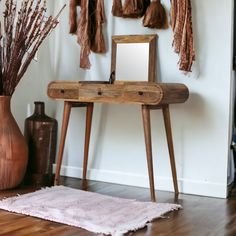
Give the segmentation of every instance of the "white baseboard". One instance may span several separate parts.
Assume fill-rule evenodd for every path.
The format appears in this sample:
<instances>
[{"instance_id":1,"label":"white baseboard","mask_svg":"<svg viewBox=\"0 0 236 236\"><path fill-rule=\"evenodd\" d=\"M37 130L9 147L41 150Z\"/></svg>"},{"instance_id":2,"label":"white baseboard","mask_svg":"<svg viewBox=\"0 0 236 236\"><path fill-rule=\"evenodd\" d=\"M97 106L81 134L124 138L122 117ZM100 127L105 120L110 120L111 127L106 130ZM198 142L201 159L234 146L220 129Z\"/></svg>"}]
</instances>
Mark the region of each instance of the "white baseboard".
<instances>
[{"instance_id":1,"label":"white baseboard","mask_svg":"<svg viewBox=\"0 0 236 236\"><path fill-rule=\"evenodd\" d=\"M149 188L149 183L148 176L140 175L129 173L113 171L93 169L88 169L87 175L87 179L112 183ZM205 196L221 198L227 198L227 188L224 184L208 182L204 182L185 179L178 179L179 190L181 193L198 195ZM155 189L158 190L169 191L173 191L172 179L170 178L155 176ZM61 166L61 175L64 176L77 178L81 178L82 174L82 168L75 167L71 166ZM55 164L54 169L55 171Z\"/></svg>"}]
</instances>

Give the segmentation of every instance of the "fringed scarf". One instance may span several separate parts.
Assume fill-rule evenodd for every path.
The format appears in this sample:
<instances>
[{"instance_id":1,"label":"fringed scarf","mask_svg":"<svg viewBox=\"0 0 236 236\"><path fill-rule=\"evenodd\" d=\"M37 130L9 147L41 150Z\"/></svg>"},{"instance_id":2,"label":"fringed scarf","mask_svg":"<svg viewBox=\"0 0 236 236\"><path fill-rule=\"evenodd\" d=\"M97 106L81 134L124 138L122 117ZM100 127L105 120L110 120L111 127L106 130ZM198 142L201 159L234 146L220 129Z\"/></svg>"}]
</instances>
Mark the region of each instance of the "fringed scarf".
<instances>
[{"instance_id":1,"label":"fringed scarf","mask_svg":"<svg viewBox=\"0 0 236 236\"><path fill-rule=\"evenodd\" d=\"M89 55L91 50L96 53L105 53L106 51L105 43L102 30L102 25L105 21L104 4L104 0L79 0L81 9L77 27L77 40L81 47L80 56L80 67L84 69L90 69L91 65L89 58ZM71 6L70 14L73 16L73 9ZM71 5L77 7L72 2L76 0L71 0ZM72 24L71 24L69 29L73 29ZM70 18L73 19L73 17ZM72 22L74 21L69 21Z\"/></svg>"},{"instance_id":2,"label":"fringed scarf","mask_svg":"<svg viewBox=\"0 0 236 236\"><path fill-rule=\"evenodd\" d=\"M91 50L96 53L105 53L106 51L104 38L102 30L102 24L105 23L105 17L104 4L104 0L97 0L96 8L96 12L94 21L96 24L95 30L93 35L91 38Z\"/></svg>"},{"instance_id":3,"label":"fringed scarf","mask_svg":"<svg viewBox=\"0 0 236 236\"><path fill-rule=\"evenodd\" d=\"M70 28L69 32L72 34L75 34L77 30L77 12L76 7L79 6L80 6L81 2L80 0L70 0L70 6L69 4L70 9L69 14L69 20Z\"/></svg>"},{"instance_id":4,"label":"fringed scarf","mask_svg":"<svg viewBox=\"0 0 236 236\"><path fill-rule=\"evenodd\" d=\"M192 23L191 8L191 1L189 0L171 0L171 24L173 31L174 34L173 45L175 52L179 54L179 69L186 72L191 72L191 68L194 60L195 60L195 55L193 37Z\"/></svg>"}]
</instances>

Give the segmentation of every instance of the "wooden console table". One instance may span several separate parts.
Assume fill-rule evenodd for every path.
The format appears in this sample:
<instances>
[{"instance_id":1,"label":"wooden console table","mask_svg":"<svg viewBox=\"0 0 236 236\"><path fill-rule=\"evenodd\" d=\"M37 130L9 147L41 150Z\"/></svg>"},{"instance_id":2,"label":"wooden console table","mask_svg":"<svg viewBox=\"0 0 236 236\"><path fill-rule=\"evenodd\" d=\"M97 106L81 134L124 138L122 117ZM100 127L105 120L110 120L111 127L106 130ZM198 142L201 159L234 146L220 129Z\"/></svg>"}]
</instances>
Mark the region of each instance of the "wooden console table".
<instances>
[{"instance_id":1,"label":"wooden console table","mask_svg":"<svg viewBox=\"0 0 236 236\"><path fill-rule=\"evenodd\" d=\"M48 96L53 99L64 101L64 108L63 117L58 155L56 166L55 180L54 185L59 184L60 172L66 135L71 109L73 107L87 107L85 136L83 170L83 179L86 179L87 166L89 147L91 128L93 109L94 103L125 104L141 104L146 150L148 171L151 196L152 201L155 201L155 195L153 169L151 132L150 115L150 110L158 109L162 109L168 146L173 181L175 193L178 194L178 187L176 170L174 152L172 136L170 115L169 108L169 104L183 103L189 98L189 92L187 87L183 84L144 82L135 82L117 81L113 84L96 81L87 82L63 81L53 81L48 86Z\"/></svg>"}]
</instances>

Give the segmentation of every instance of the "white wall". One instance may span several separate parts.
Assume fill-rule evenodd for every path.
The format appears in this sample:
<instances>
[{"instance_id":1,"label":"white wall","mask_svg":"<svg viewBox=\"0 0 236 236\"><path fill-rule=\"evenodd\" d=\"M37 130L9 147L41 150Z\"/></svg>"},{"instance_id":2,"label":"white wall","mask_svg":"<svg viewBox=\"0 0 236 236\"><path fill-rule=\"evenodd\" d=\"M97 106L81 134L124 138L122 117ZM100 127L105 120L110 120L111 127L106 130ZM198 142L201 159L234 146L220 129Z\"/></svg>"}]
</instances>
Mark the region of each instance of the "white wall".
<instances>
[{"instance_id":1,"label":"white wall","mask_svg":"<svg viewBox=\"0 0 236 236\"><path fill-rule=\"evenodd\" d=\"M112 0L105 0L107 20L105 27L105 32L108 48L108 52L104 55L97 55L91 54L92 67L90 71L85 72L79 68L79 47L76 42L76 38L68 34L68 8L62 14L60 25L56 32L50 39L49 48L42 52L39 63L40 67L34 66L27 77L42 77L43 83L30 80L21 86L31 87L33 91L23 88L21 89L30 95L26 100L20 90L16 94L18 102L26 104L28 99L35 96L35 90L39 92L39 98L46 90L45 86L49 79L68 80L82 80L86 79L99 80L105 80L109 78L110 70L111 42L111 35L118 34L140 34L155 33L159 34L157 63L158 69L158 81L183 83L187 85L190 91L190 98L185 104L171 105L172 125L180 192L219 197L226 197L227 175L227 166L229 153L231 104L231 88L232 78L231 74L232 42L232 13L233 5L232 0L192 0L197 63L191 76L185 76L178 71L177 63L178 57L173 53L172 44L172 30L150 30L142 27L140 20L130 20L111 17ZM149 187L148 183L144 142L140 106L116 105L95 105L89 162L89 179L132 185ZM85 109L73 109L68 131L63 162L62 174L80 178L82 165ZM162 116L160 111L152 111L153 153L156 189L167 190L173 190L166 141L164 133ZM53 102L57 107L56 117L61 123L62 111L62 102ZM55 13L67 0L59 0L54 2L55 6ZM168 10L170 7L169 1L162 1ZM16 111L18 115L23 116L23 111Z\"/></svg>"}]
</instances>

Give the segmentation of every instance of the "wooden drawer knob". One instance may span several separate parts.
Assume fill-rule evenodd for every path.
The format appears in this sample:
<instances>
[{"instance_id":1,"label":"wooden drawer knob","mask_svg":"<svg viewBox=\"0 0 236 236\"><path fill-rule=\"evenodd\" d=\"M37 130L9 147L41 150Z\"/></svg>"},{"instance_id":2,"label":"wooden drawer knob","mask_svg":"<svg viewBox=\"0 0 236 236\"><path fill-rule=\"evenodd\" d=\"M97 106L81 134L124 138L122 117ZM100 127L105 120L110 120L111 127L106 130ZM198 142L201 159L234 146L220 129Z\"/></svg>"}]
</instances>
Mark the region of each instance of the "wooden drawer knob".
<instances>
[{"instance_id":1,"label":"wooden drawer knob","mask_svg":"<svg viewBox=\"0 0 236 236\"><path fill-rule=\"evenodd\" d=\"M144 94L142 93L144 92L140 91L137 93L141 96Z\"/></svg>"}]
</instances>

